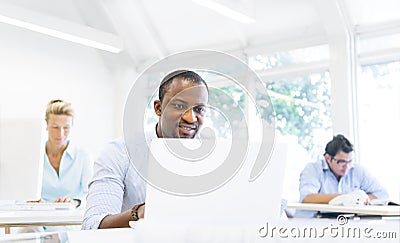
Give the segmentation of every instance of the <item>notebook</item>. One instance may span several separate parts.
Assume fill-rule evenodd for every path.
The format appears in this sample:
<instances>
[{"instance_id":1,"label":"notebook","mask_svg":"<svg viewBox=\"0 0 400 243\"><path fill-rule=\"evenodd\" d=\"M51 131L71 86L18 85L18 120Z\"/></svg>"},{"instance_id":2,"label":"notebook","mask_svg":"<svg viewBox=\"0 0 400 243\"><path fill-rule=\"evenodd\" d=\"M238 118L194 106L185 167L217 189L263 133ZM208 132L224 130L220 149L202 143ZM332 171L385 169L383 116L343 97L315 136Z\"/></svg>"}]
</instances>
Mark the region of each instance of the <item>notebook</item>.
<instances>
[{"instance_id":1,"label":"notebook","mask_svg":"<svg viewBox=\"0 0 400 243\"><path fill-rule=\"evenodd\" d=\"M195 195L179 195L179 192L169 193L154 185L147 185L145 217L144 224L163 224L183 226L194 225L248 227L264 225L266 221L280 220L281 210L281 197L287 151L287 144L275 144L272 154L264 171L255 181L249 181L250 175L260 144L256 143L251 143L245 160L241 167L232 178L218 188L207 193L199 193ZM192 177L200 177L215 170L221 166L230 150L231 142L224 140L216 141L212 154L199 159L192 163L183 162L171 148L180 147L182 142L185 147L196 148L198 141L189 139L156 139L151 142L150 150L154 156L150 155L149 160L148 177L151 181L156 174L152 173L153 168L152 164L159 162L161 166L169 170L182 175L185 173ZM165 140L169 141L166 146Z\"/></svg>"},{"instance_id":2,"label":"notebook","mask_svg":"<svg viewBox=\"0 0 400 243\"><path fill-rule=\"evenodd\" d=\"M301 210L318 211L324 212L345 213L370 215L391 216L400 216L400 206L379 206L375 205L355 206L342 206L325 204L303 203L299 203L296 202L292 203L287 203L287 207Z\"/></svg>"}]
</instances>

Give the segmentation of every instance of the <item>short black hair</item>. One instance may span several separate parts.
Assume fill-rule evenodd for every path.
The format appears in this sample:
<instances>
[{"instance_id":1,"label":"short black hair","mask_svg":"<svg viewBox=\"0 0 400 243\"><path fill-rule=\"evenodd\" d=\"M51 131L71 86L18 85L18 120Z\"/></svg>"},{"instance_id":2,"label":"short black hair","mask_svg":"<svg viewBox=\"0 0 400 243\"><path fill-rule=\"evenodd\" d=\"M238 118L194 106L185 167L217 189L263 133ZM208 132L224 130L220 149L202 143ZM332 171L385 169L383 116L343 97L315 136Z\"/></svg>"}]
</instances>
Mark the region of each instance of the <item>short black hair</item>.
<instances>
[{"instance_id":1,"label":"short black hair","mask_svg":"<svg viewBox=\"0 0 400 243\"><path fill-rule=\"evenodd\" d=\"M328 154L333 157L339 152L342 151L346 153L349 153L353 151L353 146L348 139L344 136L340 134L335 136L334 136L332 140L327 144L325 150L325 154Z\"/></svg>"},{"instance_id":2,"label":"short black hair","mask_svg":"<svg viewBox=\"0 0 400 243\"><path fill-rule=\"evenodd\" d=\"M177 70L170 73L164 77L160 84L159 89L159 98L160 102L162 102L165 94L167 91L174 78L182 78L182 79L190 81L192 83L200 84L204 84L206 87L208 92L208 86L204 79L199 75L196 73L192 71L186 70Z\"/></svg>"}]
</instances>

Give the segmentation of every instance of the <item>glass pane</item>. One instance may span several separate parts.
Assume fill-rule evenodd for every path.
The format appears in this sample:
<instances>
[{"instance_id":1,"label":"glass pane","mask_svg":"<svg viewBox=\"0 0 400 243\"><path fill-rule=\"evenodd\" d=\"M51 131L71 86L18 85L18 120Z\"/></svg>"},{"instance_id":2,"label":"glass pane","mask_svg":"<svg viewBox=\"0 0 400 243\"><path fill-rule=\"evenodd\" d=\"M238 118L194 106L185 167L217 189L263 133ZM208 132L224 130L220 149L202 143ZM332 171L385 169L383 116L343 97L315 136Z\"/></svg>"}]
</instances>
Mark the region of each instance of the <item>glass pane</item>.
<instances>
[{"instance_id":1,"label":"glass pane","mask_svg":"<svg viewBox=\"0 0 400 243\"><path fill-rule=\"evenodd\" d=\"M287 79L283 78L279 80L267 82L266 86L272 101L276 115L277 140L287 143L289 146L288 160L286 166L284 188L283 194L284 198L294 201L299 199L298 185L300 172L304 169L306 164L322 158L326 144L332 137L331 104L330 93L330 79L329 72L321 72L291 79Z\"/></svg>"},{"instance_id":2,"label":"glass pane","mask_svg":"<svg viewBox=\"0 0 400 243\"><path fill-rule=\"evenodd\" d=\"M329 49L328 45L320 45L311 47L292 50L291 51L279 52L269 55L257 55L249 57L249 65L252 69L257 71L270 69L276 67L280 67L292 64L307 63L319 61L324 60L329 60Z\"/></svg>"},{"instance_id":3,"label":"glass pane","mask_svg":"<svg viewBox=\"0 0 400 243\"><path fill-rule=\"evenodd\" d=\"M395 48L400 48L400 34L396 34L392 35L380 36L378 37L361 39L359 42L359 54L360 54L377 51L386 49Z\"/></svg>"},{"instance_id":4,"label":"glass pane","mask_svg":"<svg viewBox=\"0 0 400 243\"><path fill-rule=\"evenodd\" d=\"M388 190L391 199L400 201L400 182L398 174L400 170L400 164L395 152L398 149L400 133L400 61L382 64L363 66L361 75L359 77L357 91L358 89L359 132L360 162L368 168Z\"/></svg>"},{"instance_id":5,"label":"glass pane","mask_svg":"<svg viewBox=\"0 0 400 243\"><path fill-rule=\"evenodd\" d=\"M321 73L316 73L303 77L298 77L294 79L283 79L267 83L267 88L274 106L277 121L276 123L277 129L282 136L294 136L297 140L298 145L307 151L309 158L313 160L319 159L323 153L326 142L331 138L332 134L330 88L330 79L328 71ZM319 139L329 137L326 141Z\"/></svg>"}]
</instances>

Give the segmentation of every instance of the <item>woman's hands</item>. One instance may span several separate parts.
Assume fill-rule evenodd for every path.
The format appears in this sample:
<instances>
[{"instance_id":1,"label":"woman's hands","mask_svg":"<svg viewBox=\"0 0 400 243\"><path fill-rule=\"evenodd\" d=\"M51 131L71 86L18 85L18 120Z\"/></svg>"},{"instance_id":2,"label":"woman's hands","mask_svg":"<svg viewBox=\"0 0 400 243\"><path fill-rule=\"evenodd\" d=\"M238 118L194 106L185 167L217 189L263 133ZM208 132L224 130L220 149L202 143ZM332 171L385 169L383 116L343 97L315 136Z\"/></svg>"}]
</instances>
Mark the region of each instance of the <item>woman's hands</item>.
<instances>
[{"instance_id":1,"label":"woman's hands","mask_svg":"<svg viewBox=\"0 0 400 243\"><path fill-rule=\"evenodd\" d=\"M54 202L59 203L73 203L77 208L80 204L80 201L75 199L72 199L66 196L62 196L64 197L60 197L56 198ZM30 200L26 202L36 203L39 203L46 202L41 198L37 200Z\"/></svg>"},{"instance_id":2,"label":"woman's hands","mask_svg":"<svg viewBox=\"0 0 400 243\"><path fill-rule=\"evenodd\" d=\"M66 196L62 197L60 197L56 198L54 202L67 203L73 203L77 208L80 204L80 202L78 200L72 199Z\"/></svg>"}]
</instances>

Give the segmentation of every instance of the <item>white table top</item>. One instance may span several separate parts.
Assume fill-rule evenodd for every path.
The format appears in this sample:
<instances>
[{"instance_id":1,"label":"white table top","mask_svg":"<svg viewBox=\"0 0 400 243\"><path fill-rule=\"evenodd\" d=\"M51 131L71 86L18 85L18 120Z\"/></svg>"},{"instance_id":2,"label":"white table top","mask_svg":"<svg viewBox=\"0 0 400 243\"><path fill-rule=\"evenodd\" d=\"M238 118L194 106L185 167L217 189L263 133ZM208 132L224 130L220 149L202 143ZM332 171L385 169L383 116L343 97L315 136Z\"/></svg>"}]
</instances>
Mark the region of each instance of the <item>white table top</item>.
<instances>
[{"instance_id":1,"label":"white table top","mask_svg":"<svg viewBox=\"0 0 400 243\"><path fill-rule=\"evenodd\" d=\"M83 219L84 213L85 211L81 209L77 209L73 210L66 210L44 211L0 211L0 226L12 225L25 224L81 224Z\"/></svg>"},{"instance_id":2,"label":"white table top","mask_svg":"<svg viewBox=\"0 0 400 243\"><path fill-rule=\"evenodd\" d=\"M290 229L284 233L290 235L290 230L299 228L302 232L302 227L316 227L320 233L332 234L330 229L328 232L325 227L334 227L338 233L347 232L347 230L343 231L339 227L350 228L361 228L363 233L366 226L373 230L368 232L369 235L374 236L379 232L397 232L396 238L385 239L385 242L399 242L400 235L399 234L400 220L368 220L350 221L346 226L339 226L335 219L291 219L291 220L272 223L270 221L268 226L269 234L266 238L259 237L259 229L222 227L216 227L212 225L194 227L190 227L182 225L170 225L138 224L135 229L128 228L118 229L71 231L67 232L68 242L72 243L91 242L101 243L106 242L133 242L137 243L146 242L186 242L206 242L210 243L215 242L277 242L310 242L310 237L296 237L282 238L279 229L283 227ZM339 237L337 234L334 238L330 236L323 238L314 239L315 242L348 242L348 238ZM364 235L360 238L353 238L349 240L352 242L383 242L381 238L371 237L367 238ZM16 237L26 237L30 234L18 234L16 235L8 235L3 238L0 238L0 242L8 240L8 242L19 242L10 240ZM274 227L274 237L270 236ZM39 233L35 233L30 236L34 236Z\"/></svg>"},{"instance_id":3,"label":"white table top","mask_svg":"<svg viewBox=\"0 0 400 243\"><path fill-rule=\"evenodd\" d=\"M373 206L369 205L365 206L337 206L326 204L299 203L288 202L286 206L287 208L291 208L305 210L319 211L330 212L344 213L367 214L371 215L392 216L400 216L400 206Z\"/></svg>"}]
</instances>

